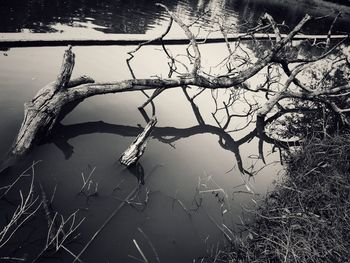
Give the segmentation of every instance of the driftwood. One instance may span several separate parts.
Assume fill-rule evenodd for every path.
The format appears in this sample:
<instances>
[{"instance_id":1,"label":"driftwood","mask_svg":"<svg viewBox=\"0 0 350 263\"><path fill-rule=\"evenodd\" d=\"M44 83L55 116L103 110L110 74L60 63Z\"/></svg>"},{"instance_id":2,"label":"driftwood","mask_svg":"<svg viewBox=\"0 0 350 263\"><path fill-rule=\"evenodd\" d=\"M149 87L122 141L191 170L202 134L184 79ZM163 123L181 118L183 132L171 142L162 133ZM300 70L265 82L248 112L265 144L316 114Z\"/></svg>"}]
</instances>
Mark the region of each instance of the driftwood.
<instances>
[{"instance_id":1,"label":"driftwood","mask_svg":"<svg viewBox=\"0 0 350 263\"><path fill-rule=\"evenodd\" d=\"M22 34L12 33L6 33L0 35L0 47L4 48L19 47L68 46L67 45L81 46L102 45L137 45L143 42L147 42L150 38L145 35L129 35L113 34L100 36L96 38L87 38L82 36L66 37L62 36L62 34L50 34L34 33L24 38ZM229 34L226 39L221 36L209 36L205 38L201 37L196 38L197 42L210 43L221 43L245 40L278 40L275 34L263 33L249 34L243 33ZM315 41L313 40L326 40L329 38L336 40L342 39L347 37L347 35L333 35L329 36L325 35L310 35L298 34L292 39L296 41L305 40ZM189 38L176 37L161 39L148 44L157 45L163 44L168 45L187 45L189 42ZM286 37L286 34L281 34L280 37Z\"/></svg>"},{"instance_id":2,"label":"driftwood","mask_svg":"<svg viewBox=\"0 0 350 263\"><path fill-rule=\"evenodd\" d=\"M119 159L122 164L128 167L132 165L136 164L139 159L143 154L145 150L147 144L148 138L149 138L154 126L156 125L157 121L157 120L154 116L148 123L144 129L124 152Z\"/></svg>"}]
</instances>

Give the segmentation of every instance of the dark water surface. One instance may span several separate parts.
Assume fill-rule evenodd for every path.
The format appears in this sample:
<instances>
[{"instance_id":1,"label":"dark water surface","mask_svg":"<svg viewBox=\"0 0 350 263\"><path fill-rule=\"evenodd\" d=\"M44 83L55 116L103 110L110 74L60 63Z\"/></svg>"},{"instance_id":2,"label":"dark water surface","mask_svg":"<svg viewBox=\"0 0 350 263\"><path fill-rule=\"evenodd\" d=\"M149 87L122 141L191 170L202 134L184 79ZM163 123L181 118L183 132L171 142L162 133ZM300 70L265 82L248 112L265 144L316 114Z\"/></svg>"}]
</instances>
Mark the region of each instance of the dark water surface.
<instances>
[{"instance_id":1,"label":"dark water surface","mask_svg":"<svg viewBox=\"0 0 350 263\"><path fill-rule=\"evenodd\" d=\"M237 32L242 32L245 28L253 25L264 12L268 12L280 23L284 22L289 26L293 26L307 13L315 17L328 16L326 19L310 25L305 31L311 33L326 33L336 13L340 11L342 15L334 29L335 32L349 32L348 24L350 20L350 4L342 0L342 5L333 3L329 1L315 0L209 0L178 1L170 0L157 1L152 0L43 0L2 0L0 12L0 32L61 32L90 33L94 31L106 33L131 34L143 34L155 31L169 18L166 12L155 4L160 2L168 6L170 10L178 14L185 21L195 21L199 15L203 15L199 22L204 28L212 28L213 17L226 17L228 23L233 25L237 28Z\"/></svg>"},{"instance_id":2,"label":"dark water surface","mask_svg":"<svg viewBox=\"0 0 350 263\"><path fill-rule=\"evenodd\" d=\"M139 195L131 205L125 205L116 215L81 257L84 262L138 262L131 257L141 257L133 240L142 248L150 262L156 262L151 246L138 228L146 234L158 253L161 262L201 262L197 258L215 253L216 248L226 244L221 231L213 221L239 232L242 221L242 207L250 208L272 188L281 168L278 152L272 152L272 145L265 144L265 159L269 165L252 178L239 172L237 157L241 158L245 169L258 171L263 165L262 160L257 160L258 142L256 138L241 144L236 143L252 130L253 126L228 135L215 128L215 122L211 116L214 106L210 92L204 92L196 101L207 125L198 125L193 109L180 89L172 89L161 94L155 101L158 123L139 166L129 171L119 164L118 159L121 154L141 131L146 121L137 109L145 100L145 96L139 92L97 96L85 100L66 116L49 142L35 148L26 159L0 179L0 187L11 181L34 161L42 160L35 168L35 177L49 196L57 188L53 203L53 209L66 216L79 209L78 216L86 218L79 230L81 237L68 246L76 255L123 199L144 179ZM155 7L155 1L38 1L10 1L4 0L0 13L0 32L56 32L79 34L112 33L157 33L167 18L163 11ZM0 117L2 122L0 129L0 155L5 156L23 120L23 103L31 99L39 89L55 79L60 66L64 48L15 48L0 54ZM193 20L196 15L209 9L201 23L209 28L210 24L204 22L217 14L230 17L240 31L245 23L255 21L262 12L268 11L279 20L293 25L307 12L314 15L324 15L335 9L342 9L345 13L336 30L344 31L348 15L348 7L317 1L297 1L298 5L285 1L163 1L172 10L179 13L186 21ZM73 47L77 62L72 76L88 75L99 81L111 81L131 78L125 63L127 53L134 47ZM8 246L0 250L0 256L35 256L41 248L46 224L44 218L38 217L35 222L26 227ZM143 49L134 59L133 66L137 77L167 76L167 61L157 46L150 46ZM217 44L201 46L205 64L214 65L227 55L224 47ZM82 173L86 176L93 170L91 188L86 194L93 193L97 183L97 195L88 198L79 193L82 186ZM63 251L46 260L49 262L72 262L72 257ZM0 200L2 223L14 207L10 203ZM196 210L197 190L201 193L203 200L200 208ZM233 128L244 127L245 118L233 122ZM312 32L321 32L329 21L312 28ZM184 47L172 46L172 53L185 53ZM13 191L8 199L19 201L18 192ZM237 114L245 109L237 107ZM20 239L23 247L17 246Z\"/></svg>"}]
</instances>

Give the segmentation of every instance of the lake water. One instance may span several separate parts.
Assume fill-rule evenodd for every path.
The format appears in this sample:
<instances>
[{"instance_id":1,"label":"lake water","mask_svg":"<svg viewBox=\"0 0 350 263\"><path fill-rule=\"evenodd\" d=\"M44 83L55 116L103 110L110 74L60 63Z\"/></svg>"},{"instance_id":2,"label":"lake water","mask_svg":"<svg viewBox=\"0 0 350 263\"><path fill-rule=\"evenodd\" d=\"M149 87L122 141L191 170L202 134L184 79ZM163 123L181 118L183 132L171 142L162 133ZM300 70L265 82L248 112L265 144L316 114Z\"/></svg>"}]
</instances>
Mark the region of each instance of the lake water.
<instances>
[{"instance_id":1,"label":"lake water","mask_svg":"<svg viewBox=\"0 0 350 263\"><path fill-rule=\"evenodd\" d=\"M161 262L200 262L200 258L215 253L216 248L227 245L221 231L215 224L223 224L238 234L242 228L240 223L249 221L249 215L241 213L245 209L251 209L273 186L273 181L278 179L282 166L278 162L280 153L272 151L273 146L265 143L264 153L268 166L261 170L264 165L258 158L258 140L254 138L243 143L238 142L254 128L254 124L231 134L224 133L217 127L210 113L215 110L210 91L205 92L195 100L207 125L199 125L191 106L181 89L171 89L161 94L155 101L158 123L138 167L130 171L119 164L118 159L121 154L141 131L146 123L138 108L145 100L145 96L139 92L97 96L87 99L65 117L50 141L35 148L26 159L0 178L0 187L10 182L34 161L42 160L35 168L35 177L49 196L57 187L53 202L53 209L66 216L77 210L80 217L86 218L79 230L81 234L78 240L68 245L76 255L108 217L137 186L142 177L145 181L133 203L124 205L81 257L84 262L137 262L133 257L141 257L133 240L139 245L150 262L156 262L156 257L147 239L138 229L142 229L158 253ZM6 1L0 12L0 32L55 32L79 34L123 33L154 34L161 31L167 20L164 11L155 7L154 1ZM31 48L11 49L0 54L0 115L2 122L0 130L0 155L5 156L23 120L23 104L34 96L39 89L55 79L60 66L65 47L39 47ZM295 24L305 12L319 16L326 14L329 8L338 8L346 11L336 30L347 31L348 7L317 1L319 8L307 1L298 1L298 6L280 1L204 1L162 1L172 10L179 13L185 21L192 21L195 15L210 10L200 22L206 29L211 28L207 22L215 15L225 15L237 25L237 32L243 30L246 21L252 24L262 12L269 11L278 21L286 20L286 24ZM134 48L129 46L109 46L105 47L73 47L77 62L72 76L88 75L99 81L111 81L131 78L125 62L127 52ZM8 246L0 250L0 257L9 255L21 257L27 253L30 259L40 251L45 233L45 219L38 216ZM137 77L167 76L167 61L157 46L147 46L133 59L133 67ZM205 64L214 65L227 55L224 46L210 44L201 46ZM97 186L97 195L88 198L79 192L83 184L82 173L87 177L93 169L90 190L84 189L86 194L94 193ZM71 262L73 257L63 251L50 258L46 258L47 262L60 261ZM1 201L1 221L14 208L11 202ZM245 169L259 172L252 178L239 172L237 157L241 158ZM245 119L233 120L232 128L243 128ZM331 19L317 27L306 29L320 33ZM172 46L173 54L185 52L183 46ZM7 198L13 202L19 198L18 192L14 191ZM237 113L244 112L244 108L237 105ZM197 208L198 197L202 198L201 206ZM145 110L150 113L149 105ZM20 239L22 246L17 246Z\"/></svg>"},{"instance_id":2,"label":"lake water","mask_svg":"<svg viewBox=\"0 0 350 263\"><path fill-rule=\"evenodd\" d=\"M197 20L198 15L202 14L199 24L204 28L211 28L215 17L225 17L228 24L241 31L253 25L263 13L267 12L271 14L278 23L284 23L289 26L293 26L307 13L315 17L327 17L314 23L305 28L305 32L320 33L326 33L336 13L340 11L342 15L334 28L334 32L349 32L348 24L350 19L350 4L348 0L339 1L348 4L342 5L335 4L330 1L314 0L219 0L197 0L189 1L181 0L177 1L171 0L156 1L152 0L69 0L5 0L1 2L0 17L0 32L51 32L91 34L95 33L138 34L147 34L159 32L160 26L166 23L168 16L162 8L156 6L155 3L160 2L168 6L170 10L178 14L185 21L192 21Z\"/></svg>"}]
</instances>

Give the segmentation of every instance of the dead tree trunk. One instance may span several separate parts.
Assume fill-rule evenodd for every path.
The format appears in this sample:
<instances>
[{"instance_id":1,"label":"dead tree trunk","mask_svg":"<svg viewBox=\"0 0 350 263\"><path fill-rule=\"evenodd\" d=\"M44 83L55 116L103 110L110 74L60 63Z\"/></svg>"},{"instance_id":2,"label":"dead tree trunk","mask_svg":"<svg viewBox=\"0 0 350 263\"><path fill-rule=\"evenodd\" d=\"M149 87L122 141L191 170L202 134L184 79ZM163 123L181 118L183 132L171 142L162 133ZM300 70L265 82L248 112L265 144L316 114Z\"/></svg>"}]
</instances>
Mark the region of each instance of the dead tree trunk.
<instances>
[{"instance_id":1,"label":"dead tree trunk","mask_svg":"<svg viewBox=\"0 0 350 263\"><path fill-rule=\"evenodd\" d=\"M42 138L48 136L51 132L56 123L62 109L68 102L65 98L65 94L68 89L82 84L95 82L92 79L84 76L73 80L70 80L75 61L75 57L70 46L65 52L61 68L56 81L47 85L38 92L31 101L24 103L24 119L17 136L11 148L7 158L0 167L0 171L7 168L10 165L18 158L25 155L33 146L37 142Z\"/></svg>"},{"instance_id":2,"label":"dead tree trunk","mask_svg":"<svg viewBox=\"0 0 350 263\"><path fill-rule=\"evenodd\" d=\"M11 150L11 154L15 156L25 155L34 143L38 141L40 136L49 136L64 105L66 105L67 101L64 97L67 89L86 83L91 83L95 81L87 77L81 77L77 79L70 80L75 61L75 56L69 47L65 52L61 68L56 81L47 85L38 92L31 101L24 104L24 118L19 132Z\"/></svg>"}]
</instances>

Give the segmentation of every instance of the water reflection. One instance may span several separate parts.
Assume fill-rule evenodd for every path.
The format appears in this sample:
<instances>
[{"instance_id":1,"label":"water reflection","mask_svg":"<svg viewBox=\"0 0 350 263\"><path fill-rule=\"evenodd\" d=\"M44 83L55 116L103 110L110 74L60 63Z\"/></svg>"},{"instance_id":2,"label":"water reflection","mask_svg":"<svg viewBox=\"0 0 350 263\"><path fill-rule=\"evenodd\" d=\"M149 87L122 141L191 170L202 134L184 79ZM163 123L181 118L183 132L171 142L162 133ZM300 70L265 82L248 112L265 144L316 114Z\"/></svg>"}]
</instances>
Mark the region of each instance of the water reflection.
<instances>
[{"instance_id":1,"label":"water reflection","mask_svg":"<svg viewBox=\"0 0 350 263\"><path fill-rule=\"evenodd\" d=\"M258 135L255 129L242 138L236 141L226 132L221 128L212 125L204 124L199 125L186 128L166 127L155 127L151 136L159 141L170 145L179 140L201 134L210 134L217 135L219 144L223 149L233 152L236 159L239 170L244 173L249 173L244 167L239 148L242 145L250 141ZM79 136L97 133L105 133L119 135L126 137L135 137L142 132L143 128L138 126L132 126L113 124L100 121L95 122L90 122L67 125L59 124L50 140L46 142L53 142L64 155L66 159L71 158L74 152L74 147L69 142L69 140ZM266 134L265 136L261 139L270 144L274 144L280 147L286 148L291 145L291 141L287 144L268 137ZM130 168L130 172L136 176L141 182L144 175L142 165L137 165L137 166Z\"/></svg>"},{"instance_id":2,"label":"water reflection","mask_svg":"<svg viewBox=\"0 0 350 263\"><path fill-rule=\"evenodd\" d=\"M142 166L139 162L135 164L128 167L128 169L137 179L139 183L139 184L144 185L145 183L145 174L143 166Z\"/></svg>"},{"instance_id":3,"label":"water reflection","mask_svg":"<svg viewBox=\"0 0 350 263\"><path fill-rule=\"evenodd\" d=\"M1 5L0 14L0 32L21 32L25 31L36 32L65 32L73 28L77 30L82 28L105 33L120 33L143 34L159 27L167 17L162 9L156 6L155 2L161 2L168 6L170 10L177 13L186 21L193 21L199 15L204 14L199 25L208 29L212 26L211 22L218 15L226 18L227 22L239 26L238 31L255 23L264 12L269 12L281 24L284 20L287 25L294 26L307 12L315 17L328 15L327 19L310 27L306 30L315 33L325 32L332 20L336 11L342 11L343 15L336 26L335 31L343 31L350 32L347 26L350 19L350 7L343 5L339 5L325 1L317 1L317 5L306 0L290 1L283 1L271 0L267 1L257 0L203 0L185 1L165 0L161 1L155 0L86 0L4 0Z\"/></svg>"}]
</instances>

